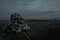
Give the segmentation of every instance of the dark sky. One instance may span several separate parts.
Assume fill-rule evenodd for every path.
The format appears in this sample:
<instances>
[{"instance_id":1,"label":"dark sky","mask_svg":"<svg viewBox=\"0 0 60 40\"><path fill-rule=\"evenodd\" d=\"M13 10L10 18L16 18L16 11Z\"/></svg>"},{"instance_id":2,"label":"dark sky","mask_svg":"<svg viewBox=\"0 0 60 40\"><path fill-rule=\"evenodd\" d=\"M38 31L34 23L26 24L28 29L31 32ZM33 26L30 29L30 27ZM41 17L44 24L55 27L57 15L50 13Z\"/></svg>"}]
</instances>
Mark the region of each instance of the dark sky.
<instances>
[{"instance_id":1,"label":"dark sky","mask_svg":"<svg viewBox=\"0 0 60 40\"><path fill-rule=\"evenodd\" d=\"M60 18L60 0L0 0L0 18L4 19L8 19L12 13L17 12L15 13L21 14L24 18L28 19L32 18L30 19L43 19L56 18Z\"/></svg>"}]
</instances>

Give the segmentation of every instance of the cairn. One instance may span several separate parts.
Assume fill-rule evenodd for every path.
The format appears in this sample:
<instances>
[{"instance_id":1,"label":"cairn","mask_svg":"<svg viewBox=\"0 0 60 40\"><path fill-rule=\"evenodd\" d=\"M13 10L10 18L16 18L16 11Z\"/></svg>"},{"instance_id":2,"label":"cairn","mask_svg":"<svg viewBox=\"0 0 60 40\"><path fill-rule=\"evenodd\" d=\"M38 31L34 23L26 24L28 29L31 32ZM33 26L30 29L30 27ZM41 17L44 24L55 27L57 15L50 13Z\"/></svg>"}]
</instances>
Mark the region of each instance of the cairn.
<instances>
[{"instance_id":1,"label":"cairn","mask_svg":"<svg viewBox=\"0 0 60 40\"><path fill-rule=\"evenodd\" d=\"M29 39L29 38L26 33L28 31L31 29L24 21L24 20L21 16L21 15L15 13L10 15L12 16L9 18L11 18L10 23L11 24L5 25L7 27L3 30L3 34L4 34L1 39L2 40L23 40L23 37L21 36L24 36ZM24 38L24 40L25 40L25 39Z\"/></svg>"},{"instance_id":2,"label":"cairn","mask_svg":"<svg viewBox=\"0 0 60 40\"><path fill-rule=\"evenodd\" d=\"M13 31L20 32L24 30L30 30L30 27L26 23L24 23L24 20L23 17L21 15L15 13L11 15L11 25L14 26L16 29L13 29ZM17 30L16 30L17 29Z\"/></svg>"}]
</instances>

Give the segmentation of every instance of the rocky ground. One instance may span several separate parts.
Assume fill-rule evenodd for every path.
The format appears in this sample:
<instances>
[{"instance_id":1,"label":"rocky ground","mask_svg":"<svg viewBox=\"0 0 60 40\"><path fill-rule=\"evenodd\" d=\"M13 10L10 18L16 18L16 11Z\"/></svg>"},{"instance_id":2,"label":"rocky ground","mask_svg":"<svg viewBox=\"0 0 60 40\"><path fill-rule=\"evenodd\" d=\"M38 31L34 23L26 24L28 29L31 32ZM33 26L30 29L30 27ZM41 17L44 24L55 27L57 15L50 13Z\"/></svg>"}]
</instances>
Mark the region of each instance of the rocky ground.
<instances>
[{"instance_id":1,"label":"rocky ground","mask_svg":"<svg viewBox=\"0 0 60 40\"><path fill-rule=\"evenodd\" d=\"M6 31L8 30L4 31L3 30L8 27L4 26L1 26L0 29L0 40L56 40L60 39L60 21L38 21L34 22L26 22L26 24L27 24L32 28L28 31L24 31L16 33L17 32Z\"/></svg>"}]
</instances>

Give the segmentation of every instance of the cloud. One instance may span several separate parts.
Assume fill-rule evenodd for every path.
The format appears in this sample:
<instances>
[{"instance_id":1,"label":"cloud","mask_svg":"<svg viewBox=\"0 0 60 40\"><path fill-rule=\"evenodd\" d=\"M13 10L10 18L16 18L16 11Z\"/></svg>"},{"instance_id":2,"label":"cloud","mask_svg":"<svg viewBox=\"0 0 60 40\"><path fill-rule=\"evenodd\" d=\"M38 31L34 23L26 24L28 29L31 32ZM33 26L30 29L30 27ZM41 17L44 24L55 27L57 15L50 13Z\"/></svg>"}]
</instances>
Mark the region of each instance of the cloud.
<instances>
[{"instance_id":1,"label":"cloud","mask_svg":"<svg viewBox=\"0 0 60 40\"><path fill-rule=\"evenodd\" d=\"M21 14L21 16L22 14L24 18L39 18L37 19L42 18L47 18L52 17L50 18L56 17L60 17L58 16L59 12L58 14L53 12L58 11L60 10L60 7L59 3L60 5L60 0L0 0L0 16L1 14L0 18L3 18L1 17L5 18L9 18L10 14L16 12ZM44 14L44 12L45 12L45 13ZM55 16L55 14L56 14L56 15ZM46 17L46 15L47 15L47 16ZM6 17L3 17L4 16Z\"/></svg>"}]
</instances>

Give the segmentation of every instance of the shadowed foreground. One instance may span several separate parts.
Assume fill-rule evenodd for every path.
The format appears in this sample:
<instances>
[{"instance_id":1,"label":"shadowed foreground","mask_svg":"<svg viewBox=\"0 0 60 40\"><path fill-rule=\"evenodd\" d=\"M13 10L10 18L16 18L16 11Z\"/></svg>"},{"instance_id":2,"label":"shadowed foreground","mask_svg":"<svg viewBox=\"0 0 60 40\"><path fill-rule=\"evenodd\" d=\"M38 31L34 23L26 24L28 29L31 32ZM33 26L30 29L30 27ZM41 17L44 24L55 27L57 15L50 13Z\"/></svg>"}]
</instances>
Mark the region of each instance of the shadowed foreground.
<instances>
[{"instance_id":1,"label":"shadowed foreground","mask_svg":"<svg viewBox=\"0 0 60 40\"><path fill-rule=\"evenodd\" d=\"M2 31L3 28L5 28L5 27L1 27L0 30L0 40L59 40L60 38L60 22L58 21L51 21L53 22L49 21L38 21L34 22L26 22L31 28L32 29L28 31L24 31L24 30L21 32L15 33L17 32L13 32L9 31L11 32L6 31Z\"/></svg>"}]
</instances>

